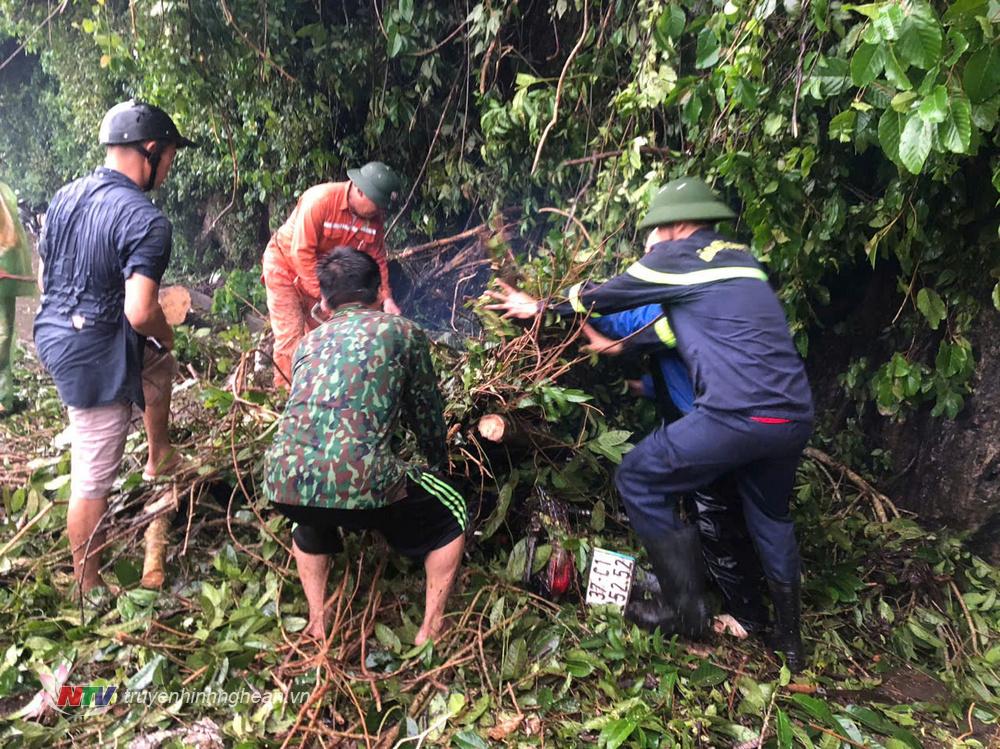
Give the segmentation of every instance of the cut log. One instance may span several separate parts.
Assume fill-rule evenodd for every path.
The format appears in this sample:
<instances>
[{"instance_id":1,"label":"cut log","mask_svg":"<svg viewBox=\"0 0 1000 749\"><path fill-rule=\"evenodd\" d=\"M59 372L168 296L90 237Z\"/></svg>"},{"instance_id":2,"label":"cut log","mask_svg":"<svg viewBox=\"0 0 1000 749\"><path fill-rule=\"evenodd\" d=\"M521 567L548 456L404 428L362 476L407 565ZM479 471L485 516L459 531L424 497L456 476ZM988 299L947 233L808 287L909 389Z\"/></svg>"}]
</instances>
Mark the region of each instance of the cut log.
<instances>
[{"instance_id":1,"label":"cut log","mask_svg":"<svg viewBox=\"0 0 1000 749\"><path fill-rule=\"evenodd\" d=\"M478 432L483 438L496 443L502 443L506 434L510 431L509 421L499 414L489 414L484 416L479 420L478 427Z\"/></svg>"},{"instance_id":2,"label":"cut log","mask_svg":"<svg viewBox=\"0 0 1000 749\"><path fill-rule=\"evenodd\" d=\"M165 561L169 530L172 518L166 515L155 518L149 525L144 533L145 545L145 552L141 585L145 589L157 589L162 587L165 581Z\"/></svg>"},{"instance_id":3,"label":"cut log","mask_svg":"<svg viewBox=\"0 0 1000 749\"><path fill-rule=\"evenodd\" d=\"M141 585L145 589L157 589L163 586L165 579L165 565L170 526L178 507L178 497L176 485L172 485L170 489L159 498L144 509L146 514L159 514L149 524L144 534L145 552Z\"/></svg>"},{"instance_id":4,"label":"cut log","mask_svg":"<svg viewBox=\"0 0 1000 749\"><path fill-rule=\"evenodd\" d=\"M480 418L477 427L479 434L485 439L493 443L513 445L522 444L530 441L530 430L528 425L508 415L495 414L486 415Z\"/></svg>"},{"instance_id":5,"label":"cut log","mask_svg":"<svg viewBox=\"0 0 1000 749\"><path fill-rule=\"evenodd\" d=\"M192 300L190 291L183 286L175 285L159 289L159 302L169 325L174 326L183 324L192 307Z\"/></svg>"},{"instance_id":6,"label":"cut log","mask_svg":"<svg viewBox=\"0 0 1000 749\"><path fill-rule=\"evenodd\" d=\"M169 324L173 326L184 324L198 324L211 327L212 305L213 301L212 297L194 289L190 289L181 285L175 285L162 288L159 293L159 301ZM257 315L248 312L244 316L244 321L251 332L258 333L264 330L266 326L266 321Z\"/></svg>"}]
</instances>

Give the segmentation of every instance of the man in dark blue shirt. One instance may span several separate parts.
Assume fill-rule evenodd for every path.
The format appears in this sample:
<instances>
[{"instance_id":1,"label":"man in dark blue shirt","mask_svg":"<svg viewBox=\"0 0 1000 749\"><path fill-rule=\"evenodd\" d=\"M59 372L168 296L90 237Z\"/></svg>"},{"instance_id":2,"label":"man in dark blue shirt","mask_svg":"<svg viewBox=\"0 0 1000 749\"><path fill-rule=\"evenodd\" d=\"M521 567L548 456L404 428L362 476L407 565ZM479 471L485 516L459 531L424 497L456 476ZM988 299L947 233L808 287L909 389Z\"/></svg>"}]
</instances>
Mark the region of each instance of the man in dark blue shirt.
<instances>
[{"instance_id":1,"label":"man in dark blue shirt","mask_svg":"<svg viewBox=\"0 0 1000 749\"><path fill-rule=\"evenodd\" d=\"M645 256L621 274L602 284L583 283L571 288L565 303L549 305L504 284L504 292L490 292L507 317L530 319L548 309L562 315L607 313L649 304L661 304L695 385L694 411L654 431L625 456L615 478L632 525L644 545L663 593L656 615L665 628L698 637L709 623L697 530L682 523L676 511L676 498L730 473L737 484L748 525L768 581L776 618L770 640L774 648L785 653L789 666L796 671L804 665L799 629L800 559L788 506L797 464L813 428L813 403L804 367L792 341L781 305L768 283L765 272L746 246L714 233L710 224L736 216L701 180L688 178L672 181L660 189L638 228L648 230ZM633 345L655 339L654 330L630 339Z\"/></svg>"},{"instance_id":2,"label":"man in dark blue shirt","mask_svg":"<svg viewBox=\"0 0 1000 749\"><path fill-rule=\"evenodd\" d=\"M173 452L167 434L171 382L176 365L169 352L174 337L158 301L159 284L171 256L171 224L145 194L163 183L179 147L192 146L162 109L131 100L113 107L103 118L99 142L107 147L105 165L64 187L52 198L40 247L39 282L43 292L33 331L39 358L53 378L69 416L72 436L71 496L67 515L68 535L73 554L75 574L83 593L101 584L98 555L89 553L103 544L100 522L107 509L107 499L122 458L133 406L143 410L149 448L146 476L151 478L168 470Z\"/></svg>"},{"instance_id":3,"label":"man in dark blue shirt","mask_svg":"<svg viewBox=\"0 0 1000 749\"><path fill-rule=\"evenodd\" d=\"M709 577L714 581L722 597L722 613L712 622L715 632L727 632L741 639L766 628L768 618L762 596L764 581L760 565L749 534L741 503L732 481L727 477L689 495L696 516L694 521L699 533L703 556ZM590 342L583 349L592 353L615 356L624 353L627 340L652 330L657 340L646 345L631 346L629 353L648 355L651 371L638 380L627 380L629 388L634 394L654 401L663 421L670 422L694 411L694 386L685 364L676 351L676 338L660 305L646 305L641 307L589 318L582 328ZM654 609L652 621L641 621L650 611L642 596L646 592L657 596L658 590L648 576L640 576L635 582L626 612L629 618L653 626L659 624L659 612Z\"/></svg>"}]
</instances>

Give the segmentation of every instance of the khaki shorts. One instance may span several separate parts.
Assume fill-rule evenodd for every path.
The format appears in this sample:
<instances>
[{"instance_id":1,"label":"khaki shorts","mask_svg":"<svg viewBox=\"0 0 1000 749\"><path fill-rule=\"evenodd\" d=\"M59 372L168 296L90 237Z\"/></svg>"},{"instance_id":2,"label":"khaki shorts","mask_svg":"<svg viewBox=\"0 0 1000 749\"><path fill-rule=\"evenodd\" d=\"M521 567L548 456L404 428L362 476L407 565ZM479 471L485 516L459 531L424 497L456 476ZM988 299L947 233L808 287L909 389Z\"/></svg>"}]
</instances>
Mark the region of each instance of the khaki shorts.
<instances>
[{"instance_id":1,"label":"khaki shorts","mask_svg":"<svg viewBox=\"0 0 1000 749\"><path fill-rule=\"evenodd\" d=\"M117 403L93 408L67 407L72 436L71 459L71 496L75 499L102 499L109 495L119 469L132 419L132 404ZM147 347L144 357L143 388L146 405L157 405L170 396L173 378L177 371L177 362L169 352L157 352Z\"/></svg>"}]
</instances>

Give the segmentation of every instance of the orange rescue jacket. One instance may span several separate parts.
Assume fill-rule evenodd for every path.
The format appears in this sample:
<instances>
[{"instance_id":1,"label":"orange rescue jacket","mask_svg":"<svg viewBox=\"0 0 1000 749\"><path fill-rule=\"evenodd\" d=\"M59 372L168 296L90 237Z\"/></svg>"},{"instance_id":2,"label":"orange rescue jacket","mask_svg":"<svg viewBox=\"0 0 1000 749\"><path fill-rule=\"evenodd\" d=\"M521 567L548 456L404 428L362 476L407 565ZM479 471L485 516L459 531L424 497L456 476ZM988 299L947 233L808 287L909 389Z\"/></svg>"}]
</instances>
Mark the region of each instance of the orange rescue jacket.
<instances>
[{"instance_id":1,"label":"orange rescue jacket","mask_svg":"<svg viewBox=\"0 0 1000 749\"><path fill-rule=\"evenodd\" d=\"M291 215L271 238L267 250L273 252L285 268L298 277L300 292L319 300L320 292L316 271L316 261L336 246L349 246L367 254L378 264L381 276L382 298L391 298L383 223L379 220L360 219L348 207L348 194L350 181L335 183L325 183L311 187L303 193Z\"/></svg>"}]
</instances>

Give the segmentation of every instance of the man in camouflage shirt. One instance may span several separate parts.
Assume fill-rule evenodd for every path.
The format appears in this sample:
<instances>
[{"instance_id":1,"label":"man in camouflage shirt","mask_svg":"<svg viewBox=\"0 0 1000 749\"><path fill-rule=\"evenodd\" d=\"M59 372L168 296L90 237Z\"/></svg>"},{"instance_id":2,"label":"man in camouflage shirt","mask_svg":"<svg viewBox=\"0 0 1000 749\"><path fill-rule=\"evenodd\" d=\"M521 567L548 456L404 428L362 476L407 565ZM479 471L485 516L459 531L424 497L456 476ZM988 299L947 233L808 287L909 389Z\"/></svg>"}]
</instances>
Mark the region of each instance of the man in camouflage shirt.
<instances>
[{"instance_id":1,"label":"man in camouflage shirt","mask_svg":"<svg viewBox=\"0 0 1000 749\"><path fill-rule=\"evenodd\" d=\"M307 634L320 639L326 636L325 600L331 555L343 550L338 530L379 530L394 549L411 558L424 560L427 579L424 619L415 641L418 645L438 634L442 627L444 607L461 559L467 515L464 499L440 478L397 457L399 427L408 427L431 466L442 466L448 458L442 404L426 335L409 320L381 311L378 302L380 271L370 256L342 246L320 260L317 273L323 298L320 305L330 318L301 341L293 359L291 393L273 444L266 457L264 491L277 510L298 524L293 534L293 552L311 612Z\"/></svg>"}]
</instances>

